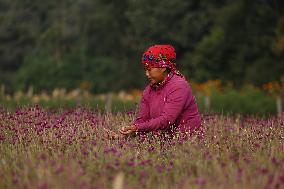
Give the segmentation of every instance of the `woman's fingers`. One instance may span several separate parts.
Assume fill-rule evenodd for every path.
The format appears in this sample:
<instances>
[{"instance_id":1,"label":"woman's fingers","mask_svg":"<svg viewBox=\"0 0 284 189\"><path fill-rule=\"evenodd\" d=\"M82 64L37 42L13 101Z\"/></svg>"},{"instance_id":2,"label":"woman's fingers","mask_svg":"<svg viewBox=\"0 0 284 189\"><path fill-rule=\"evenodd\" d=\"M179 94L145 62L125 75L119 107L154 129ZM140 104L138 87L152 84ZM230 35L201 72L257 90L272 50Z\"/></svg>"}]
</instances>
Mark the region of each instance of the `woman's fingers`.
<instances>
[{"instance_id":1,"label":"woman's fingers","mask_svg":"<svg viewBox=\"0 0 284 189\"><path fill-rule=\"evenodd\" d=\"M104 132L105 130L106 136L104 136L110 139L115 139L120 138L118 134L113 131L110 130L106 128L103 128Z\"/></svg>"},{"instance_id":2,"label":"woman's fingers","mask_svg":"<svg viewBox=\"0 0 284 189\"><path fill-rule=\"evenodd\" d=\"M124 132L129 131L127 130L131 129L131 127L123 126L120 130Z\"/></svg>"},{"instance_id":3,"label":"woman's fingers","mask_svg":"<svg viewBox=\"0 0 284 189\"><path fill-rule=\"evenodd\" d=\"M122 129L120 130L124 130L128 127L124 126L120 128Z\"/></svg>"},{"instance_id":4,"label":"woman's fingers","mask_svg":"<svg viewBox=\"0 0 284 189\"><path fill-rule=\"evenodd\" d=\"M106 129L108 128L103 128L103 130L107 133L108 133L112 130Z\"/></svg>"},{"instance_id":5,"label":"woman's fingers","mask_svg":"<svg viewBox=\"0 0 284 189\"><path fill-rule=\"evenodd\" d=\"M104 136L110 139L116 139L123 138L127 135L129 135L133 133L133 129L132 131L131 127L123 127L117 131L119 131L119 133L117 133L113 131L109 130L111 129L103 128L103 131L104 129L106 136Z\"/></svg>"},{"instance_id":6,"label":"woman's fingers","mask_svg":"<svg viewBox=\"0 0 284 189\"><path fill-rule=\"evenodd\" d=\"M111 130L104 128L103 127L104 132L104 136L105 138L109 138L110 136L109 131Z\"/></svg>"},{"instance_id":7,"label":"woman's fingers","mask_svg":"<svg viewBox=\"0 0 284 189\"><path fill-rule=\"evenodd\" d=\"M123 127L119 129L119 133L121 131L122 132L126 132L127 131L127 127Z\"/></svg>"},{"instance_id":8,"label":"woman's fingers","mask_svg":"<svg viewBox=\"0 0 284 189\"><path fill-rule=\"evenodd\" d=\"M121 129L119 129L119 133L124 134L125 134L126 131L125 131Z\"/></svg>"},{"instance_id":9,"label":"woman's fingers","mask_svg":"<svg viewBox=\"0 0 284 189\"><path fill-rule=\"evenodd\" d=\"M121 130L119 130L120 133L126 135L131 134L133 132L130 127L130 130L128 127L127 129Z\"/></svg>"}]
</instances>

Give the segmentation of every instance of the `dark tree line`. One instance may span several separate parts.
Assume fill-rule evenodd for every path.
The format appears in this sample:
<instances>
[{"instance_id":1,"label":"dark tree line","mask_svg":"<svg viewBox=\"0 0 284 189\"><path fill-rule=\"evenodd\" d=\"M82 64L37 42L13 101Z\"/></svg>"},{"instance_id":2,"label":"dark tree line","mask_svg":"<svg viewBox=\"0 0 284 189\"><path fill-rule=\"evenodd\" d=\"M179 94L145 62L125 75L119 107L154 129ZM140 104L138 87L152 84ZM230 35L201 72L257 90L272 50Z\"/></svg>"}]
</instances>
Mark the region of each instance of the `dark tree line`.
<instances>
[{"instance_id":1,"label":"dark tree line","mask_svg":"<svg viewBox=\"0 0 284 189\"><path fill-rule=\"evenodd\" d=\"M145 80L143 70L140 64L141 54L150 45L160 43L168 43L173 44L177 51L177 64L182 73L192 80L201 82L210 79L220 79L225 82L231 82L237 87L249 82L259 86L269 81L279 80L284 74L284 62L283 58L284 50L284 2L279 0L259 0L255 1L239 0L230 1L226 0L175 0L171 1L165 0L154 1L146 0L127 0L123 1L113 0L62 0L58 1L52 0L47 1L35 0L0 0L0 84L5 84L9 92L19 89L25 90L32 85L36 91L45 90L49 91L57 87L63 87L69 89L80 87L88 89L94 92L104 92L110 90L128 89L145 85Z\"/></svg>"}]
</instances>

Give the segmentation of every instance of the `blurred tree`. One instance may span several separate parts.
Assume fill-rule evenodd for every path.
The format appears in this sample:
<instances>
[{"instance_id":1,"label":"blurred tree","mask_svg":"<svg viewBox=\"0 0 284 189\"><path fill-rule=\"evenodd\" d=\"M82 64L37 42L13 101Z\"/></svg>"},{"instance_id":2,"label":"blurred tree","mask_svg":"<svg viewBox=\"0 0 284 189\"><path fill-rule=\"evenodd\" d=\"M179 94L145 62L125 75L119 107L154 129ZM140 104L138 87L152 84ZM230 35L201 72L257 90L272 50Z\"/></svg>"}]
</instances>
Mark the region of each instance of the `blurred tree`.
<instances>
[{"instance_id":1,"label":"blurred tree","mask_svg":"<svg viewBox=\"0 0 284 189\"><path fill-rule=\"evenodd\" d=\"M56 87L76 88L86 81L93 84L92 92L98 92L141 87L145 84L145 80L140 62L142 53L148 46L158 43L170 43L174 45L177 51L177 66L190 79L201 81L212 79L220 79L224 81L232 81L237 87L248 82L258 85L277 79L283 74L284 67L283 58L283 3L279 0L262 0L255 2L240 0L233 1L223 0L204 1L192 0L188 1L182 0L169 1L163 0L158 1L142 0L111 1L107 0L64 0L60 1L50 0L44 3L39 0L0 0L0 81L8 86L9 91L19 88L25 89L32 84L38 90L51 90ZM102 83L103 79L109 83L106 88Z\"/></svg>"},{"instance_id":2,"label":"blurred tree","mask_svg":"<svg viewBox=\"0 0 284 189\"><path fill-rule=\"evenodd\" d=\"M199 80L205 80L209 78L218 78L224 81L232 81L237 87L247 82L255 84L259 86L267 81L279 78L283 73L284 67L284 63L278 63L277 58L272 51L272 47L275 37L275 29L279 16L275 6L272 1L270 2L265 1L255 2L250 2L242 0L237 0L225 6L219 11L213 27L209 35L205 35L196 48L196 53L193 59L193 63L197 71L195 77Z\"/></svg>"},{"instance_id":3,"label":"blurred tree","mask_svg":"<svg viewBox=\"0 0 284 189\"><path fill-rule=\"evenodd\" d=\"M79 88L82 76L80 71L81 67L79 60L78 62L78 57L74 57L70 56L71 57L66 57L62 59L60 64L56 64L57 60L52 58L32 57L27 58L25 63L23 65L22 69L20 69L15 77L15 89L19 89L25 91L32 85L34 89L34 92L38 93L42 90L51 91L55 88L64 88L68 90Z\"/></svg>"},{"instance_id":4,"label":"blurred tree","mask_svg":"<svg viewBox=\"0 0 284 189\"><path fill-rule=\"evenodd\" d=\"M211 6L208 2L195 0L189 1L180 0L172 1L160 0L162 1L136 0L129 0L129 8L126 13L130 24L127 31L126 43L128 48L132 50L132 54L136 54L136 62L140 62L141 56L144 50L151 45L158 43L169 43L175 46L177 53L177 65L183 74L192 78L192 68L190 60L191 54L194 50L196 45L200 40L208 31L211 21L210 10ZM132 65L133 70L138 69L138 64Z\"/></svg>"},{"instance_id":5,"label":"blurred tree","mask_svg":"<svg viewBox=\"0 0 284 189\"><path fill-rule=\"evenodd\" d=\"M12 87L13 77L15 76L15 72L21 65L26 55L31 51L36 40L38 36L39 26L37 20L37 16L35 10L34 12L35 7L31 0L15 1L1 0L0 3L0 42L0 56L1 60L0 67L0 81L4 84L6 84L6 89L10 92L12 91Z\"/></svg>"}]
</instances>

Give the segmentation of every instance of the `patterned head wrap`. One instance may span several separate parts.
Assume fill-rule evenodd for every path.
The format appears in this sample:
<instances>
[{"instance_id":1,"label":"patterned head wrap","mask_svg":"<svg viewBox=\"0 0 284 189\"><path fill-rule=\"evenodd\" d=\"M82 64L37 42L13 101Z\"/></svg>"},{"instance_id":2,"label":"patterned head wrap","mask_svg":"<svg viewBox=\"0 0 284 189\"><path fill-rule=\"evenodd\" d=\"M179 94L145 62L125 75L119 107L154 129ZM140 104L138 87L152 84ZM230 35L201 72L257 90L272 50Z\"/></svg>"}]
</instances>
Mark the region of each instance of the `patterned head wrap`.
<instances>
[{"instance_id":1,"label":"patterned head wrap","mask_svg":"<svg viewBox=\"0 0 284 189\"><path fill-rule=\"evenodd\" d=\"M142 57L142 63L145 67L156 68L169 68L170 72L166 78L161 82L157 84L152 84L151 86L156 89L158 89L162 87L171 79L173 75L177 75L183 77L184 77L178 70L177 72L176 63L176 53L174 47L170 45L155 45L150 47L149 47Z\"/></svg>"},{"instance_id":2,"label":"patterned head wrap","mask_svg":"<svg viewBox=\"0 0 284 189\"><path fill-rule=\"evenodd\" d=\"M181 75L177 70L176 67L176 53L174 47L170 45L155 45L150 47L149 47L142 57L142 63L144 66L151 67L165 68L169 68L174 74Z\"/></svg>"}]
</instances>

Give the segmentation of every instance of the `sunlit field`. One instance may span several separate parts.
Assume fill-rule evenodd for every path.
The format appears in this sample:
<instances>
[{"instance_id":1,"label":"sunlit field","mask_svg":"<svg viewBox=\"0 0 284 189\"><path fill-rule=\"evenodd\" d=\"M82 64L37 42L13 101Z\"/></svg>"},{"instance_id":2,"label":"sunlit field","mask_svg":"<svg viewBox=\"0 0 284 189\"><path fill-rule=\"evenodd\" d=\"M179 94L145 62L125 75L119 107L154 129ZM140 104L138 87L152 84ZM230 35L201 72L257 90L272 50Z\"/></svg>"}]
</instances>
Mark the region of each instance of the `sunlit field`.
<instances>
[{"instance_id":1,"label":"sunlit field","mask_svg":"<svg viewBox=\"0 0 284 189\"><path fill-rule=\"evenodd\" d=\"M284 119L274 117L266 118L240 116L202 115L204 131L204 137L194 135L189 139L178 137L166 141L162 136L148 134L137 137L117 140L110 140L105 137L103 127L116 130L122 126L131 124L136 112L114 113L102 113L97 109L74 108L70 109L54 110L43 109L39 106L34 106L13 110L0 109L0 188L6 189L15 188L39 189L56 188L77 188L98 189L113 188L118 189L123 188L128 189L135 188L172 189L195 188L284 188Z\"/></svg>"}]
</instances>

